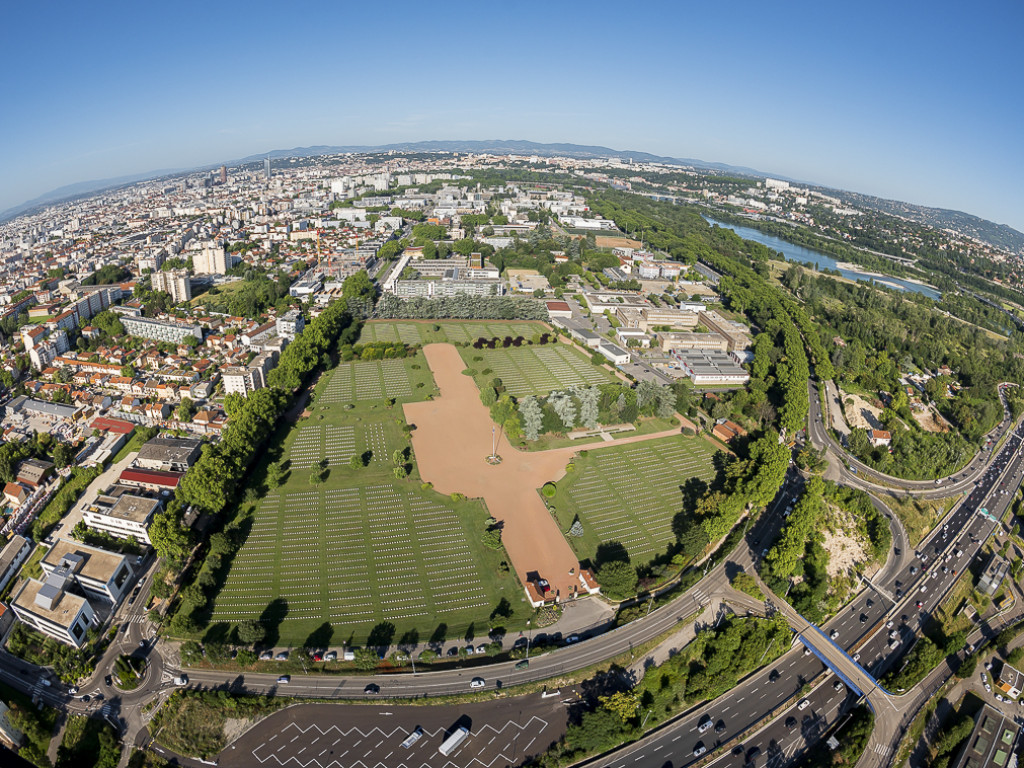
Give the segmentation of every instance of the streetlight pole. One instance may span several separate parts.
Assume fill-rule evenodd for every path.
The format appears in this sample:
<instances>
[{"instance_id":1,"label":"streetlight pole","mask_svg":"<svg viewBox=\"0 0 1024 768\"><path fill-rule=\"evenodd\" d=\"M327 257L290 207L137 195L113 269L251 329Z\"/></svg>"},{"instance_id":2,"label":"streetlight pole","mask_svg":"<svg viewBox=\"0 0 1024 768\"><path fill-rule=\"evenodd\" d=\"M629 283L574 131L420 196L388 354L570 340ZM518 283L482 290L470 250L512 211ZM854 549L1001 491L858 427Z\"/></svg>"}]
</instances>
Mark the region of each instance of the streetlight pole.
<instances>
[{"instance_id":1,"label":"streetlight pole","mask_svg":"<svg viewBox=\"0 0 1024 768\"><path fill-rule=\"evenodd\" d=\"M531 620L527 619L528 635L528 640L526 656L526 660L528 660L530 651L531 635L532 635L531 628Z\"/></svg>"}]
</instances>

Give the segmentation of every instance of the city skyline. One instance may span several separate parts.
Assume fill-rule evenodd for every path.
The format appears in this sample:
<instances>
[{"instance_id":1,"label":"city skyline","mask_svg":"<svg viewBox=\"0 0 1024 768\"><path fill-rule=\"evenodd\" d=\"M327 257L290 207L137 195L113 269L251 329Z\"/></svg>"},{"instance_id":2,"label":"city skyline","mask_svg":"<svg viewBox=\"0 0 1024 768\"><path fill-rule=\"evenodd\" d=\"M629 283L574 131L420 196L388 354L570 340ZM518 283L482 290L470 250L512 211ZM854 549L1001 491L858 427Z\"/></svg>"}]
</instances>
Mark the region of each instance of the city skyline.
<instances>
[{"instance_id":1,"label":"city skyline","mask_svg":"<svg viewBox=\"0 0 1024 768\"><path fill-rule=\"evenodd\" d=\"M766 173L927 206L957 209L1024 231L1016 176L1024 155L1015 132L1024 111L1015 75L1023 62L1012 36L1024 14L1016 7L991 4L986 14L971 13L949 3L931 7L927 19L902 8L860 5L858 17L813 5L790 6L785 16L754 6L743 11L650 4L624 20L614 6L590 5L585 12L539 6L510 18L455 3L434 14L408 6L384 20L367 8L310 6L292 22L274 24L274 6L214 7L185 4L171 8L126 6L100 13L66 5L56 26L30 6L11 9L12 28L47 27L51 40L43 57L28 35L16 36L0 56L12 109L0 121L1 211L66 185L172 168L207 166L283 148L316 145L378 145L409 141L507 138L585 144L750 167Z\"/></svg>"}]
</instances>

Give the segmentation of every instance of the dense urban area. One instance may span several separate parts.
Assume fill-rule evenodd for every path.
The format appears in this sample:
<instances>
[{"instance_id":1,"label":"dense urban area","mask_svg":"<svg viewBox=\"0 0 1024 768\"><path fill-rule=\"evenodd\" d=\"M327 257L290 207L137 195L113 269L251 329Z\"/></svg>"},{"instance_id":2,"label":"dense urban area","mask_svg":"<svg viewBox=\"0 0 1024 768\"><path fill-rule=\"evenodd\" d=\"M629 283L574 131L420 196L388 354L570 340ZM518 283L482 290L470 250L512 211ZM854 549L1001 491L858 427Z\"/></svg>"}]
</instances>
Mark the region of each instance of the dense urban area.
<instances>
[{"instance_id":1,"label":"dense urban area","mask_svg":"<svg viewBox=\"0 0 1024 768\"><path fill-rule=\"evenodd\" d=\"M1024 745L1024 541L1021 537L1024 418L1024 254L970 232L939 228L863 196L778 180L620 156L395 151L278 157L124 185L34 209L0 226L0 641L0 743L33 766L471 766L909 766L1013 768Z\"/></svg>"}]
</instances>

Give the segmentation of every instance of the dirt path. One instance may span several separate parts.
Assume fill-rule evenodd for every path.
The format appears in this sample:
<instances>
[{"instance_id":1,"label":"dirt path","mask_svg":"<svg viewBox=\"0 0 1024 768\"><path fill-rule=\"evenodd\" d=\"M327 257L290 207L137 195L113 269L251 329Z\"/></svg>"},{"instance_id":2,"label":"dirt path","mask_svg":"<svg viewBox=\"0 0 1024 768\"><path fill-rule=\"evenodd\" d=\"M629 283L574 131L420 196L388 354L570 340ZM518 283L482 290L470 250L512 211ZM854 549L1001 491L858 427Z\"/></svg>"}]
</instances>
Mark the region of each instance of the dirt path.
<instances>
[{"instance_id":1,"label":"dirt path","mask_svg":"<svg viewBox=\"0 0 1024 768\"><path fill-rule=\"evenodd\" d=\"M471 498L483 498L492 516L504 524L503 541L518 576L525 584L528 574L537 574L548 581L564 600L578 587L578 560L536 491L546 482L559 480L565 473L565 467L579 449L570 447L538 452L520 452L502 440L497 448L504 461L494 467L484 460L491 453L493 424L488 410L480 401L478 388L472 378L461 373L465 365L454 345L442 343L425 345L423 351L441 393L433 401L403 404L406 420L413 425L412 440L421 477L442 494L460 492ZM585 450L591 451L679 434L678 428L669 431L586 445Z\"/></svg>"}]
</instances>

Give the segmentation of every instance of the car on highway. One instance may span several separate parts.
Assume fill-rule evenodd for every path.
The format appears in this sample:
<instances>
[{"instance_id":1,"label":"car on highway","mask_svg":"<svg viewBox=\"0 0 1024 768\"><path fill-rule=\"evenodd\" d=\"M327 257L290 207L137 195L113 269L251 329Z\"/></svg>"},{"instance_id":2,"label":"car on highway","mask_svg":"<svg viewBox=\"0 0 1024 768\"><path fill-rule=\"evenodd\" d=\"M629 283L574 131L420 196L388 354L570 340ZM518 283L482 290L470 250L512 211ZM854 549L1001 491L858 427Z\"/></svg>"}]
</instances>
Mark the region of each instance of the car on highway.
<instances>
[{"instance_id":1,"label":"car on highway","mask_svg":"<svg viewBox=\"0 0 1024 768\"><path fill-rule=\"evenodd\" d=\"M693 751L694 757L699 757L706 753L707 751L706 747L700 742L698 742Z\"/></svg>"},{"instance_id":2,"label":"car on highway","mask_svg":"<svg viewBox=\"0 0 1024 768\"><path fill-rule=\"evenodd\" d=\"M525 659L516 663L514 668L517 670L526 669L529 665L529 661Z\"/></svg>"},{"instance_id":3,"label":"car on highway","mask_svg":"<svg viewBox=\"0 0 1024 768\"><path fill-rule=\"evenodd\" d=\"M785 720L785 725L788 730L792 732L792 731L796 730L797 725L797 721L795 717L790 716Z\"/></svg>"},{"instance_id":4,"label":"car on highway","mask_svg":"<svg viewBox=\"0 0 1024 768\"><path fill-rule=\"evenodd\" d=\"M839 637L839 633L838 629L833 629L831 633L830 634L830 638L834 640L838 638Z\"/></svg>"},{"instance_id":5,"label":"car on highway","mask_svg":"<svg viewBox=\"0 0 1024 768\"><path fill-rule=\"evenodd\" d=\"M107 674L104 678L104 684L109 687L112 683L112 676Z\"/></svg>"},{"instance_id":6,"label":"car on highway","mask_svg":"<svg viewBox=\"0 0 1024 768\"><path fill-rule=\"evenodd\" d=\"M715 726L715 733L720 735L725 732L727 726L724 721L725 720L720 720Z\"/></svg>"},{"instance_id":7,"label":"car on highway","mask_svg":"<svg viewBox=\"0 0 1024 768\"><path fill-rule=\"evenodd\" d=\"M698 732L702 734L706 732L713 727L713 721L710 715L705 715L701 722L699 723L697 728Z\"/></svg>"},{"instance_id":8,"label":"car on highway","mask_svg":"<svg viewBox=\"0 0 1024 768\"><path fill-rule=\"evenodd\" d=\"M374 683L370 683L364 687L364 694L369 695L374 695L380 693L380 686Z\"/></svg>"},{"instance_id":9,"label":"car on highway","mask_svg":"<svg viewBox=\"0 0 1024 768\"><path fill-rule=\"evenodd\" d=\"M290 683L290 675L282 675L278 677L277 682L279 684L286 684Z\"/></svg>"},{"instance_id":10,"label":"car on highway","mask_svg":"<svg viewBox=\"0 0 1024 768\"><path fill-rule=\"evenodd\" d=\"M833 685L834 690L838 692L843 691L845 687L841 681L837 680Z\"/></svg>"},{"instance_id":11,"label":"car on highway","mask_svg":"<svg viewBox=\"0 0 1024 768\"><path fill-rule=\"evenodd\" d=\"M805 710L806 708L810 706L810 702L807 698L803 698L798 705L798 710L801 711Z\"/></svg>"},{"instance_id":12,"label":"car on highway","mask_svg":"<svg viewBox=\"0 0 1024 768\"><path fill-rule=\"evenodd\" d=\"M471 689L477 689L484 688L486 684L485 680L480 677L476 677L471 680L470 685Z\"/></svg>"}]
</instances>

